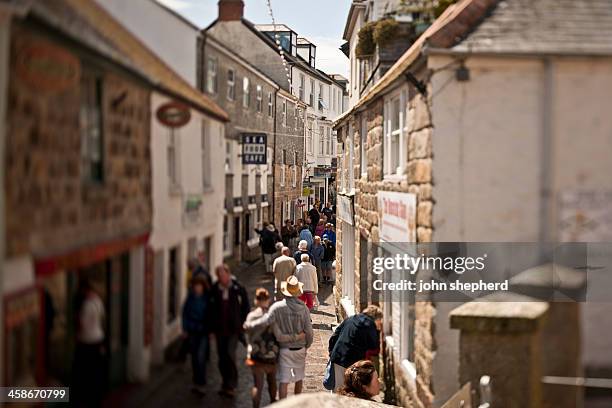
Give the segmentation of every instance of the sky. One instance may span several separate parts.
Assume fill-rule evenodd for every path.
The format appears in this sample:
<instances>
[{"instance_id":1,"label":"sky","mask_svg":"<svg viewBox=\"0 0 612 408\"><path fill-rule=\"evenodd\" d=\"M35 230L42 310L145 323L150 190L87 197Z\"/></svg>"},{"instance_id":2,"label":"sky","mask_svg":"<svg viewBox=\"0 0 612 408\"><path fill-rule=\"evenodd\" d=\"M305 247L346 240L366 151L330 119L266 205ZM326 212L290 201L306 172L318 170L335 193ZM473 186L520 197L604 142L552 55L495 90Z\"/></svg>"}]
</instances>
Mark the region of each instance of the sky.
<instances>
[{"instance_id":1,"label":"sky","mask_svg":"<svg viewBox=\"0 0 612 408\"><path fill-rule=\"evenodd\" d=\"M317 67L329 74L339 73L349 78L349 59L338 49L343 42L342 36L351 0L270 0L275 19L277 24L286 24L291 28L301 37L305 37L317 46ZM217 17L217 0L157 0L176 11L199 27L204 28ZM256 24L271 24L271 20L267 10L266 0L245 0L245 18Z\"/></svg>"}]
</instances>

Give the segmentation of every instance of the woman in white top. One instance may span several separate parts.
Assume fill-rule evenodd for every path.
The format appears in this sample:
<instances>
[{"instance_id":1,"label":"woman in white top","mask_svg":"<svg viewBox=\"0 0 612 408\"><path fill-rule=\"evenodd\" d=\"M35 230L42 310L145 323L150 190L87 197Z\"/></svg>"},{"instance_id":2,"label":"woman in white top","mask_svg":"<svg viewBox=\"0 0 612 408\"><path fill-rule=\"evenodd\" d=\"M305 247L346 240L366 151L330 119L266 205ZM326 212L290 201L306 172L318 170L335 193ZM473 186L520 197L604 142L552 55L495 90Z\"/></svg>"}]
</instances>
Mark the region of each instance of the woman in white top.
<instances>
[{"instance_id":1,"label":"woman in white top","mask_svg":"<svg viewBox=\"0 0 612 408\"><path fill-rule=\"evenodd\" d=\"M104 330L105 308L103 301L87 280L81 280L75 306L76 319L76 346L73 367L71 390L71 400L75 401L77 406L96 406L101 403L106 389L106 371L107 367L105 355L105 334Z\"/></svg>"},{"instance_id":2,"label":"woman in white top","mask_svg":"<svg viewBox=\"0 0 612 408\"><path fill-rule=\"evenodd\" d=\"M313 310L315 303L315 298L318 293L318 282L316 268L313 264L310 263L310 256L307 254L301 254L301 260L302 262L297 266L295 275L302 284L303 282L303 294L298 298L305 303L309 310Z\"/></svg>"}]
</instances>

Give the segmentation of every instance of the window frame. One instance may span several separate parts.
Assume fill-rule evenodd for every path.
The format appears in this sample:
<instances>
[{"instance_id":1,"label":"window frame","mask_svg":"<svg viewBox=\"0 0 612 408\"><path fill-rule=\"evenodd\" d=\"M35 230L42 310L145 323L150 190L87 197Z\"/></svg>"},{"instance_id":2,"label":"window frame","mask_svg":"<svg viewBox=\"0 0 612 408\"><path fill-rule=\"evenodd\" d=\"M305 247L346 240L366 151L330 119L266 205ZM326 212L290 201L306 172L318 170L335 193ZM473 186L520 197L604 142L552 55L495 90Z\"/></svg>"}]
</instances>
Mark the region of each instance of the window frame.
<instances>
[{"instance_id":1,"label":"window frame","mask_svg":"<svg viewBox=\"0 0 612 408\"><path fill-rule=\"evenodd\" d=\"M79 114L79 126L81 149L81 178L84 183L99 184L104 183L104 163L105 159L104 148L104 81L102 76L94 72L87 72L82 75L80 83L80 92L81 106ZM90 148L95 145L94 149Z\"/></svg>"},{"instance_id":2,"label":"window frame","mask_svg":"<svg viewBox=\"0 0 612 408\"><path fill-rule=\"evenodd\" d=\"M367 118L365 114L363 114L360 121L361 122L360 133L360 169L361 177L367 179L367 166L366 149L367 135L368 131L367 126Z\"/></svg>"},{"instance_id":3,"label":"window frame","mask_svg":"<svg viewBox=\"0 0 612 408\"><path fill-rule=\"evenodd\" d=\"M268 116L271 117L273 116L273 94L272 92L268 92Z\"/></svg>"},{"instance_id":4,"label":"window frame","mask_svg":"<svg viewBox=\"0 0 612 408\"><path fill-rule=\"evenodd\" d=\"M226 96L229 101L235 101L236 93L236 74L234 69L231 68L227 70L227 94Z\"/></svg>"},{"instance_id":5,"label":"window frame","mask_svg":"<svg viewBox=\"0 0 612 408\"><path fill-rule=\"evenodd\" d=\"M218 85L217 81L218 77L218 61L217 57L210 56L207 57L206 76L206 92L212 95L216 95L218 91Z\"/></svg>"},{"instance_id":6,"label":"window frame","mask_svg":"<svg viewBox=\"0 0 612 408\"><path fill-rule=\"evenodd\" d=\"M250 80L247 76L243 77L243 92L242 105L244 109L249 109L250 107L250 96L251 98L250 91Z\"/></svg>"},{"instance_id":7,"label":"window frame","mask_svg":"<svg viewBox=\"0 0 612 408\"><path fill-rule=\"evenodd\" d=\"M319 127L318 144L318 155L320 156L324 156L325 142L325 129L324 125L320 125Z\"/></svg>"},{"instance_id":8,"label":"window frame","mask_svg":"<svg viewBox=\"0 0 612 408\"><path fill-rule=\"evenodd\" d=\"M262 113L263 107L263 89L261 85L257 85L256 88L256 110L258 113Z\"/></svg>"},{"instance_id":9,"label":"window frame","mask_svg":"<svg viewBox=\"0 0 612 408\"><path fill-rule=\"evenodd\" d=\"M383 122L384 123L383 130L384 139L383 148L383 170L384 178L389 179L403 178L407 162L407 155L406 140L408 136L408 132L406 120L407 101L409 96L407 87L402 87L391 94L384 99ZM397 116L397 129L392 128L394 119L393 112L393 106L396 101L398 103ZM395 137L397 140L397 149L392 148ZM392 160L391 155L397 152L397 158ZM397 159L397 163L393 162ZM395 168L391 167L395 164Z\"/></svg>"}]
</instances>

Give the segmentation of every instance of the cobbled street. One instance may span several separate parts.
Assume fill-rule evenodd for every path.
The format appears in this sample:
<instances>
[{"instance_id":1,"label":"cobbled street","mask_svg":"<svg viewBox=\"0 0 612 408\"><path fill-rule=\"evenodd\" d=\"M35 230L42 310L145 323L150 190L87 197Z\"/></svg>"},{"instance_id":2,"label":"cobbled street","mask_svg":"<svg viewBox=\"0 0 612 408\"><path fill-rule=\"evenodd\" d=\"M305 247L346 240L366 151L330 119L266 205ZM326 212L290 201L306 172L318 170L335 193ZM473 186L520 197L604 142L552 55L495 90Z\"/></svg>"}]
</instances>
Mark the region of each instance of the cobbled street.
<instances>
[{"instance_id":1,"label":"cobbled street","mask_svg":"<svg viewBox=\"0 0 612 408\"><path fill-rule=\"evenodd\" d=\"M246 349L239 343L237 355L239 374L239 382L235 399L229 399L216 394L220 388L221 380L217 364L216 342L212 341L210 359L207 369L208 375L207 394L201 397L191 392L191 368L187 361L185 364L170 363L162 367L157 367L152 373L152 377L148 383L141 387L135 387L117 400L109 400L104 406L136 406L159 407L229 407L244 408L252 406L250 394L252 383L251 370L244 364ZM303 392L314 392L323 391L322 380L328 356L327 349L328 340L336 323L332 298L332 286L324 286L320 288L319 298L320 306L317 311L312 313L312 319L314 331L314 343L308 351L306 367L306 375ZM273 292L273 277L269 274L265 273L263 263L259 262L236 269L234 273L247 290L251 301L252 301L256 287L264 287ZM267 388L263 391L262 406L270 404ZM294 388L290 385L290 396Z\"/></svg>"}]
</instances>

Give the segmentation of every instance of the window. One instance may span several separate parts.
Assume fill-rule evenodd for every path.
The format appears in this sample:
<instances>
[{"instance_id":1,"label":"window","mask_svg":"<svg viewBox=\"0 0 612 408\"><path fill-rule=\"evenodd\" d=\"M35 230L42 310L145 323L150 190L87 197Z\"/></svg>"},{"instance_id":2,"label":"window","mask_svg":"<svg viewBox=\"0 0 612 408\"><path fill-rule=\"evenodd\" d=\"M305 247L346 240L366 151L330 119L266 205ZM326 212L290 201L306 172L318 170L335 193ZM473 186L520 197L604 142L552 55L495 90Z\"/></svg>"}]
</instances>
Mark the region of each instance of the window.
<instances>
[{"instance_id":1,"label":"window","mask_svg":"<svg viewBox=\"0 0 612 408\"><path fill-rule=\"evenodd\" d=\"M270 91L268 94L268 116L271 117L273 116L273 95Z\"/></svg>"},{"instance_id":2,"label":"window","mask_svg":"<svg viewBox=\"0 0 612 408\"><path fill-rule=\"evenodd\" d=\"M217 94L217 59L210 56L207 60L206 84L206 91L210 94Z\"/></svg>"},{"instance_id":3,"label":"window","mask_svg":"<svg viewBox=\"0 0 612 408\"><path fill-rule=\"evenodd\" d=\"M285 100L283 100L282 109L282 122L283 126L287 126L287 101Z\"/></svg>"},{"instance_id":4,"label":"window","mask_svg":"<svg viewBox=\"0 0 612 408\"><path fill-rule=\"evenodd\" d=\"M320 83L319 86L318 104L318 108L321 112L323 110L324 104L323 106L324 90L324 84Z\"/></svg>"},{"instance_id":5,"label":"window","mask_svg":"<svg viewBox=\"0 0 612 408\"><path fill-rule=\"evenodd\" d=\"M318 137L319 143L319 152L318 150L319 155L323 155L324 154L325 136L325 130L323 126L320 126L319 129L319 133Z\"/></svg>"},{"instance_id":6,"label":"window","mask_svg":"<svg viewBox=\"0 0 612 408\"><path fill-rule=\"evenodd\" d=\"M312 108L314 106L315 92L315 80L313 79L311 79L310 83L310 87L309 104Z\"/></svg>"},{"instance_id":7,"label":"window","mask_svg":"<svg viewBox=\"0 0 612 408\"><path fill-rule=\"evenodd\" d=\"M280 185L282 188L285 184L285 164L281 164L280 169Z\"/></svg>"},{"instance_id":8,"label":"window","mask_svg":"<svg viewBox=\"0 0 612 408\"><path fill-rule=\"evenodd\" d=\"M331 135L331 128L328 127L326 130L327 130L327 134L326 137L327 141L326 146L326 155L331 155L332 136Z\"/></svg>"},{"instance_id":9,"label":"window","mask_svg":"<svg viewBox=\"0 0 612 408\"><path fill-rule=\"evenodd\" d=\"M227 99L233 101L235 100L235 71L231 69L230 68L227 72Z\"/></svg>"},{"instance_id":10,"label":"window","mask_svg":"<svg viewBox=\"0 0 612 408\"><path fill-rule=\"evenodd\" d=\"M103 181L103 146L102 107L102 82L101 78L95 76L84 74L81 80L80 132L82 168L82 177L84 181L98 183Z\"/></svg>"},{"instance_id":11,"label":"window","mask_svg":"<svg viewBox=\"0 0 612 408\"><path fill-rule=\"evenodd\" d=\"M293 164L297 166L298 164L298 153L296 152L294 152L293 157Z\"/></svg>"},{"instance_id":12,"label":"window","mask_svg":"<svg viewBox=\"0 0 612 408\"><path fill-rule=\"evenodd\" d=\"M303 101L305 101L305 78L304 74L300 74L299 93L299 99Z\"/></svg>"},{"instance_id":13,"label":"window","mask_svg":"<svg viewBox=\"0 0 612 408\"><path fill-rule=\"evenodd\" d=\"M250 104L250 83L249 78L245 77L243 79L243 107L245 108L249 108Z\"/></svg>"},{"instance_id":14,"label":"window","mask_svg":"<svg viewBox=\"0 0 612 408\"><path fill-rule=\"evenodd\" d=\"M337 95L336 90L332 88L332 109L335 111L337 111Z\"/></svg>"},{"instance_id":15,"label":"window","mask_svg":"<svg viewBox=\"0 0 612 408\"><path fill-rule=\"evenodd\" d=\"M309 119L308 123L307 134L307 152L312 154L313 152L313 121Z\"/></svg>"},{"instance_id":16,"label":"window","mask_svg":"<svg viewBox=\"0 0 612 408\"><path fill-rule=\"evenodd\" d=\"M230 249L231 251L230 244L229 228L228 223L228 217L226 214L223 219L223 251L224 255L230 255Z\"/></svg>"},{"instance_id":17,"label":"window","mask_svg":"<svg viewBox=\"0 0 612 408\"><path fill-rule=\"evenodd\" d=\"M225 146L226 146L225 153L225 169L226 173L232 173L233 169L232 154L232 146L230 141L226 141Z\"/></svg>"},{"instance_id":18,"label":"window","mask_svg":"<svg viewBox=\"0 0 612 408\"><path fill-rule=\"evenodd\" d=\"M202 177L203 187L205 189L211 187L211 168L210 164L211 158L209 145L210 147L209 123L203 119L202 123L201 142Z\"/></svg>"},{"instance_id":19,"label":"window","mask_svg":"<svg viewBox=\"0 0 612 408\"><path fill-rule=\"evenodd\" d=\"M296 104L294 108L294 128L297 132L298 129L299 121L299 112L297 104Z\"/></svg>"},{"instance_id":20,"label":"window","mask_svg":"<svg viewBox=\"0 0 612 408\"><path fill-rule=\"evenodd\" d=\"M360 169L362 177L367 175L367 167L366 152L367 130L367 120L365 115L362 115L361 120L360 144Z\"/></svg>"},{"instance_id":21,"label":"window","mask_svg":"<svg viewBox=\"0 0 612 408\"><path fill-rule=\"evenodd\" d=\"M263 101L263 92L262 87L261 85L257 85L256 90L256 109L258 113L261 113L262 111Z\"/></svg>"},{"instance_id":22,"label":"window","mask_svg":"<svg viewBox=\"0 0 612 408\"><path fill-rule=\"evenodd\" d=\"M293 165L292 168L292 187L296 187L297 183L297 165Z\"/></svg>"},{"instance_id":23,"label":"window","mask_svg":"<svg viewBox=\"0 0 612 408\"><path fill-rule=\"evenodd\" d=\"M280 167L281 167L280 181L280 185L283 186L285 185L285 166L287 161L286 160L286 151L284 148L281 153L281 163L282 163Z\"/></svg>"},{"instance_id":24,"label":"window","mask_svg":"<svg viewBox=\"0 0 612 408\"><path fill-rule=\"evenodd\" d=\"M174 247L169 250L168 265L168 287L167 295L168 299L167 306L167 323L171 323L178 317L179 299L179 267L180 263L178 258L179 256L179 247Z\"/></svg>"},{"instance_id":25,"label":"window","mask_svg":"<svg viewBox=\"0 0 612 408\"><path fill-rule=\"evenodd\" d=\"M405 125L405 117L404 112L406 104L406 91L404 90L385 101L384 112L384 132L385 136L384 155L384 171L385 175L402 175L406 160L406 148L404 145Z\"/></svg>"},{"instance_id":26,"label":"window","mask_svg":"<svg viewBox=\"0 0 612 408\"><path fill-rule=\"evenodd\" d=\"M171 187L179 185L178 152L178 138L176 134L176 130L172 128L169 130L169 134L167 148L167 167L168 175Z\"/></svg>"}]
</instances>

